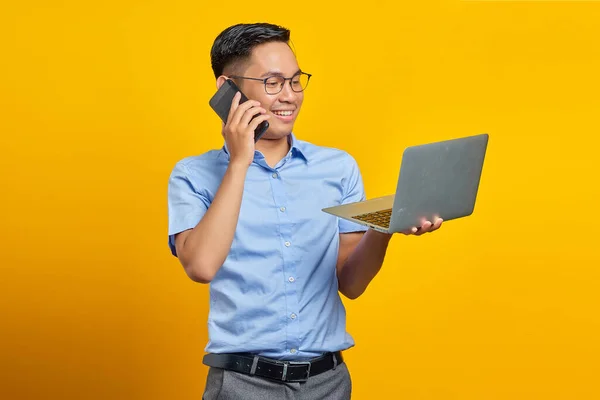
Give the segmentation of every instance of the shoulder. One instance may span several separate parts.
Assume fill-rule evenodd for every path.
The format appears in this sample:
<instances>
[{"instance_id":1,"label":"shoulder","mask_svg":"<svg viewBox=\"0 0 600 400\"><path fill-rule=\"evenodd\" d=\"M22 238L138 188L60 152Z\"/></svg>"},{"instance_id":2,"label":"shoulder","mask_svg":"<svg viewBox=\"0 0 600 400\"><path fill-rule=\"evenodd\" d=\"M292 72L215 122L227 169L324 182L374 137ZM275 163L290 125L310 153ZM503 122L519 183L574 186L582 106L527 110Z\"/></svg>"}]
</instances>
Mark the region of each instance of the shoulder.
<instances>
[{"instance_id":1,"label":"shoulder","mask_svg":"<svg viewBox=\"0 0 600 400\"><path fill-rule=\"evenodd\" d=\"M190 179L198 178L205 179L219 174L219 173L223 168L222 167L227 165L227 156L223 150L210 150L202 154L184 157L176 162L171 171L171 178L178 177L184 177Z\"/></svg>"},{"instance_id":2,"label":"shoulder","mask_svg":"<svg viewBox=\"0 0 600 400\"><path fill-rule=\"evenodd\" d=\"M227 163L227 155L221 150L211 150L202 154L185 157L176 162L170 173L169 179L170 185L179 186L191 187L197 190L204 188L211 188L219 183L226 169Z\"/></svg>"},{"instance_id":3,"label":"shoulder","mask_svg":"<svg viewBox=\"0 0 600 400\"><path fill-rule=\"evenodd\" d=\"M174 171L187 171L188 173L192 173L206 170L208 168L213 167L220 162L224 162L225 155L222 150L211 150L201 154L184 157L176 162L173 168Z\"/></svg>"}]
</instances>

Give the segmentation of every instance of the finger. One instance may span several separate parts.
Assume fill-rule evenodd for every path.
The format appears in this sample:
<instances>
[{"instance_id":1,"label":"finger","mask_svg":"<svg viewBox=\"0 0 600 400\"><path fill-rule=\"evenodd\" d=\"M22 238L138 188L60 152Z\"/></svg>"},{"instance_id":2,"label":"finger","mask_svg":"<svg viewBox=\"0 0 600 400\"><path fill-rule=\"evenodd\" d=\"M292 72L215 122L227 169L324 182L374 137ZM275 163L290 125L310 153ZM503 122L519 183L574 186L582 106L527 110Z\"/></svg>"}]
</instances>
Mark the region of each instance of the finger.
<instances>
[{"instance_id":1,"label":"finger","mask_svg":"<svg viewBox=\"0 0 600 400\"><path fill-rule=\"evenodd\" d=\"M253 132L257 129L258 125L262 123L264 121L270 118L270 115L264 114L257 117L253 120L251 122L248 126L248 127L252 133Z\"/></svg>"},{"instance_id":2,"label":"finger","mask_svg":"<svg viewBox=\"0 0 600 400\"><path fill-rule=\"evenodd\" d=\"M253 107L257 107L261 104L257 101L251 100L249 100L239 105L238 106L233 115L232 119L230 123L231 126L235 126L239 125L242 118L247 110Z\"/></svg>"},{"instance_id":3,"label":"finger","mask_svg":"<svg viewBox=\"0 0 600 400\"><path fill-rule=\"evenodd\" d=\"M420 228L416 234L417 235L419 236L425 233L429 232L430 229L432 225L433 224L429 221L425 221Z\"/></svg>"},{"instance_id":4,"label":"finger","mask_svg":"<svg viewBox=\"0 0 600 400\"><path fill-rule=\"evenodd\" d=\"M412 228L405 230L401 232L402 234L407 235L415 234L418 230L418 228L416 227L412 227Z\"/></svg>"},{"instance_id":5,"label":"finger","mask_svg":"<svg viewBox=\"0 0 600 400\"><path fill-rule=\"evenodd\" d=\"M243 128L249 125L253 117L259 114L266 114L266 109L265 109L261 107L252 107L244 112L243 116L241 119L239 125Z\"/></svg>"},{"instance_id":6,"label":"finger","mask_svg":"<svg viewBox=\"0 0 600 400\"><path fill-rule=\"evenodd\" d=\"M430 231L434 231L440 228L443 222L443 219L438 217L435 220L435 224L434 222L433 226Z\"/></svg>"},{"instance_id":7,"label":"finger","mask_svg":"<svg viewBox=\"0 0 600 400\"><path fill-rule=\"evenodd\" d=\"M239 105L239 102L241 98L241 92L237 91L232 100L227 120L228 122L232 120L232 117L237 109Z\"/></svg>"}]
</instances>

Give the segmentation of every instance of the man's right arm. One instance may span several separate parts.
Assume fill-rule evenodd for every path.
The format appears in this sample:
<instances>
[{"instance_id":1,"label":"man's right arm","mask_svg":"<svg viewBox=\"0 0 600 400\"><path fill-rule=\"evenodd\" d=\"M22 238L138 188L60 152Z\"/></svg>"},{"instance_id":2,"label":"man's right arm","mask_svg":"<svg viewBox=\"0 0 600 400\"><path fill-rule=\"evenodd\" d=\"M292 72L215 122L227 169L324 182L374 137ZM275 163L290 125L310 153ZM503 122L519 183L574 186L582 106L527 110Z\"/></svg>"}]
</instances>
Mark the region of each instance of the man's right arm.
<instances>
[{"instance_id":1,"label":"man's right arm","mask_svg":"<svg viewBox=\"0 0 600 400\"><path fill-rule=\"evenodd\" d=\"M193 229L184 231L175 236L175 244L178 257L188 276L194 281L204 283L210 282L220 267L224 262L230 250L239 216L246 174L248 169L247 165L239 163L229 165L213 201L201 220Z\"/></svg>"},{"instance_id":2,"label":"man's right arm","mask_svg":"<svg viewBox=\"0 0 600 400\"><path fill-rule=\"evenodd\" d=\"M211 281L226 259L232 244L239 216L247 171L254 158L254 131L258 125L269 118L265 109L261 107L258 101L249 100L239 105L240 93L238 92L233 99L227 123L223 126L223 135L229 150L229 164L213 200L203 216L195 227L178 233L175 237L175 247L177 255L188 276L196 282L207 283Z\"/></svg>"}]
</instances>

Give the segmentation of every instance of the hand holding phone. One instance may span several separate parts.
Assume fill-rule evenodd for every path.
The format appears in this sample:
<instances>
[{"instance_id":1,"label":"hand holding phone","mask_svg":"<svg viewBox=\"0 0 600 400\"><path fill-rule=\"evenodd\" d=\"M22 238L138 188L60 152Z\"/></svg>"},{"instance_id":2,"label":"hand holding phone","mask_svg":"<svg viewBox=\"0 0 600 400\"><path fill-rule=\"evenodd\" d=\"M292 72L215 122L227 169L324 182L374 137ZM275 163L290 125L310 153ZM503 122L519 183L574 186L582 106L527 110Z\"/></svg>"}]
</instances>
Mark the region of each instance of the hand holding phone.
<instances>
[{"instance_id":1,"label":"hand holding phone","mask_svg":"<svg viewBox=\"0 0 600 400\"><path fill-rule=\"evenodd\" d=\"M231 79L227 79L210 100L209 104L226 125L232 110L233 102L235 94L239 92L241 97L239 101L239 105L247 102L248 98L243 94L239 88ZM269 124L266 118L261 119L259 123L255 124L254 118L258 118L258 114L254 114L251 120L254 128L254 142L256 143L269 127Z\"/></svg>"},{"instance_id":2,"label":"hand holding phone","mask_svg":"<svg viewBox=\"0 0 600 400\"><path fill-rule=\"evenodd\" d=\"M238 161L248 166L251 164L254 158L255 144L258 140L265 132L269 125L267 119L270 117L265 109L261 107L258 101L250 100L243 94L233 81L227 79L208 103L219 116L224 123L223 131L223 135L227 144L230 158L230 163L237 163Z\"/></svg>"}]
</instances>

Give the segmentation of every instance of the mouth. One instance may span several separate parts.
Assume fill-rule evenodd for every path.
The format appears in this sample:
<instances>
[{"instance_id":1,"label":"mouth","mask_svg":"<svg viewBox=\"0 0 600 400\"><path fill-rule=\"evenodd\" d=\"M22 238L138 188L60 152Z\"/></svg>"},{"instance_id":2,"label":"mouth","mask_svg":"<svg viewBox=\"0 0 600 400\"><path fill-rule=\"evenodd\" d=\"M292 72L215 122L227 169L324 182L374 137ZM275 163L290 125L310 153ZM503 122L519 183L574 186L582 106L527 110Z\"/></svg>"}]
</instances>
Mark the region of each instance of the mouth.
<instances>
[{"instance_id":1,"label":"mouth","mask_svg":"<svg viewBox=\"0 0 600 400\"><path fill-rule=\"evenodd\" d=\"M294 110L276 110L271 112L280 120L285 122L289 122L293 120L294 116Z\"/></svg>"}]
</instances>

